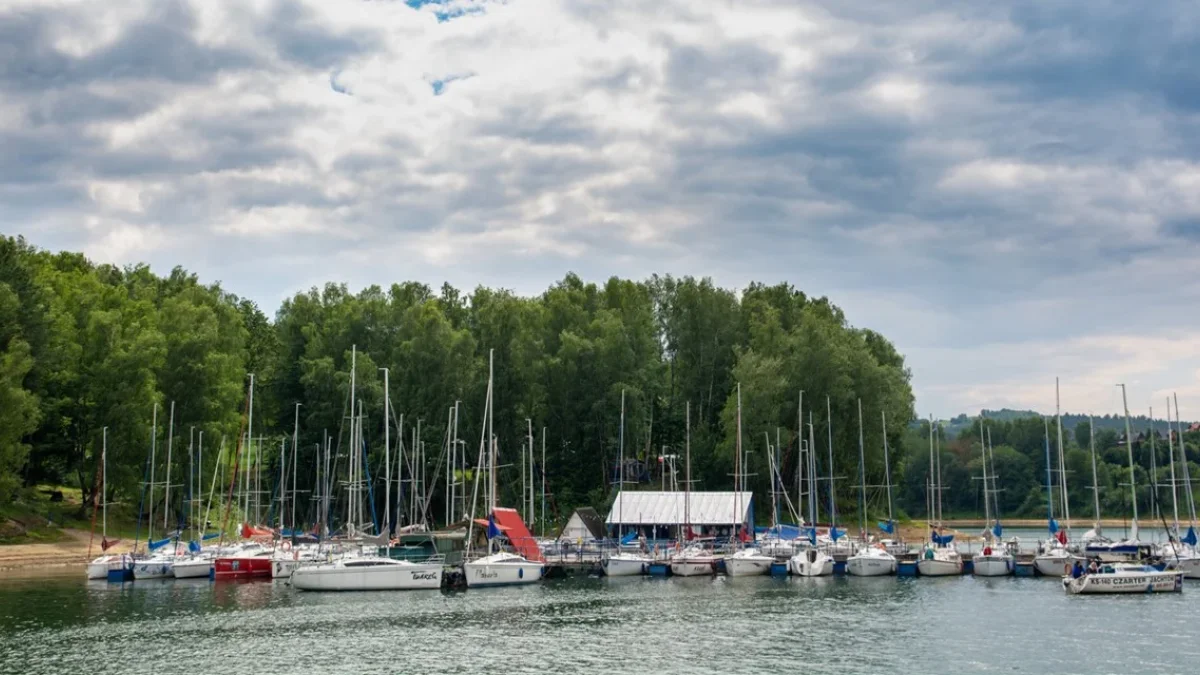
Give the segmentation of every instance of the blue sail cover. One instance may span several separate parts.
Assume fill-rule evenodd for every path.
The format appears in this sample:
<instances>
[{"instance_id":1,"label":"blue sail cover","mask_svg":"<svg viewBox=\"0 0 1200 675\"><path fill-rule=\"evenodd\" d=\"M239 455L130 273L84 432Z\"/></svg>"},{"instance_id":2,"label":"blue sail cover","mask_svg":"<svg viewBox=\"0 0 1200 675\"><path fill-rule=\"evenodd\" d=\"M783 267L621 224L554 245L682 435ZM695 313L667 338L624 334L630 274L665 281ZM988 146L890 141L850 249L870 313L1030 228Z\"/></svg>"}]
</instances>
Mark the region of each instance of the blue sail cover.
<instances>
[{"instance_id":1,"label":"blue sail cover","mask_svg":"<svg viewBox=\"0 0 1200 675\"><path fill-rule=\"evenodd\" d=\"M817 531L815 527L810 527L812 528L808 528L807 533L808 538L811 544L815 546L817 543Z\"/></svg>"},{"instance_id":2,"label":"blue sail cover","mask_svg":"<svg viewBox=\"0 0 1200 675\"><path fill-rule=\"evenodd\" d=\"M781 540L793 540L806 535L806 531L802 528L798 526L786 524L780 524L770 527L755 527L755 533L760 534L771 535Z\"/></svg>"},{"instance_id":3,"label":"blue sail cover","mask_svg":"<svg viewBox=\"0 0 1200 675\"><path fill-rule=\"evenodd\" d=\"M1003 536L1003 529L1001 524L998 521L994 526L992 531L995 536L999 538Z\"/></svg>"},{"instance_id":4,"label":"blue sail cover","mask_svg":"<svg viewBox=\"0 0 1200 675\"><path fill-rule=\"evenodd\" d=\"M890 535L895 533L895 525L894 521L880 521L878 524L880 530Z\"/></svg>"},{"instance_id":5,"label":"blue sail cover","mask_svg":"<svg viewBox=\"0 0 1200 675\"><path fill-rule=\"evenodd\" d=\"M201 552L202 548L199 542L193 540L188 542L188 549L190 553L197 554Z\"/></svg>"},{"instance_id":6,"label":"blue sail cover","mask_svg":"<svg viewBox=\"0 0 1200 675\"><path fill-rule=\"evenodd\" d=\"M1048 521L1048 529L1050 534L1052 535L1056 534L1059 530L1059 526L1056 520L1051 517Z\"/></svg>"},{"instance_id":7,"label":"blue sail cover","mask_svg":"<svg viewBox=\"0 0 1200 675\"><path fill-rule=\"evenodd\" d=\"M499 528L496 524L494 514L490 514L488 520L487 537L489 540L497 537L501 535L501 532Z\"/></svg>"},{"instance_id":8,"label":"blue sail cover","mask_svg":"<svg viewBox=\"0 0 1200 675\"><path fill-rule=\"evenodd\" d=\"M208 534L204 534L201 539L203 541L207 541L218 538L220 535L220 533L210 533Z\"/></svg>"},{"instance_id":9,"label":"blue sail cover","mask_svg":"<svg viewBox=\"0 0 1200 675\"><path fill-rule=\"evenodd\" d=\"M951 543L954 539L954 535L940 535L935 531L931 531L931 538L934 543L940 545L945 545Z\"/></svg>"},{"instance_id":10,"label":"blue sail cover","mask_svg":"<svg viewBox=\"0 0 1200 675\"><path fill-rule=\"evenodd\" d=\"M839 530L835 527L831 525L829 532L830 536L833 541L836 541L840 538L846 534L845 530Z\"/></svg>"},{"instance_id":11,"label":"blue sail cover","mask_svg":"<svg viewBox=\"0 0 1200 675\"><path fill-rule=\"evenodd\" d=\"M624 537L620 540L621 545L628 545L632 543L637 540L638 536L638 532L636 530L628 533L624 535Z\"/></svg>"},{"instance_id":12,"label":"blue sail cover","mask_svg":"<svg viewBox=\"0 0 1200 675\"><path fill-rule=\"evenodd\" d=\"M157 541L152 541L148 542L148 546L150 551L155 551L164 546L172 541L172 538L168 537Z\"/></svg>"},{"instance_id":13,"label":"blue sail cover","mask_svg":"<svg viewBox=\"0 0 1200 675\"><path fill-rule=\"evenodd\" d=\"M1190 527L1187 533L1181 540L1182 542L1190 546L1196 546L1198 541L1197 534L1194 529L1194 527Z\"/></svg>"}]
</instances>

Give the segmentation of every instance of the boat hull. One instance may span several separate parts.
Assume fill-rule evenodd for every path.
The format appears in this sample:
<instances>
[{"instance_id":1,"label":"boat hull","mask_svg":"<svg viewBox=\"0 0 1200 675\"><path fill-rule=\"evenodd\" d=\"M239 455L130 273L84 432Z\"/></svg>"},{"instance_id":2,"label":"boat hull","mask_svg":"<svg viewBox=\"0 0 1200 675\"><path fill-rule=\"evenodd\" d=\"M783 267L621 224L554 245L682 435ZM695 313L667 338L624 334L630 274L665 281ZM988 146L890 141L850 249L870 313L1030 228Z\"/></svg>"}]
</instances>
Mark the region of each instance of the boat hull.
<instances>
[{"instance_id":1,"label":"boat hull","mask_svg":"<svg viewBox=\"0 0 1200 675\"><path fill-rule=\"evenodd\" d=\"M300 561L289 558L284 559L275 559L272 561L271 574L272 579L286 579L291 578L295 571L300 566Z\"/></svg>"},{"instance_id":2,"label":"boat hull","mask_svg":"<svg viewBox=\"0 0 1200 675\"><path fill-rule=\"evenodd\" d=\"M128 565L129 561L124 556L116 555L106 555L98 558L89 563L87 567L87 579L92 580L107 580L109 575L109 570L120 570Z\"/></svg>"},{"instance_id":3,"label":"boat hull","mask_svg":"<svg viewBox=\"0 0 1200 675\"><path fill-rule=\"evenodd\" d=\"M1167 569L1169 570L1182 572L1185 578L1192 579L1200 579L1200 557L1180 557L1178 560L1167 558Z\"/></svg>"},{"instance_id":4,"label":"boat hull","mask_svg":"<svg viewBox=\"0 0 1200 675\"><path fill-rule=\"evenodd\" d=\"M690 559L686 560L673 560L670 565L672 575L684 577L709 576L715 574L715 561L710 559Z\"/></svg>"},{"instance_id":5,"label":"boat hull","mask_svg":"<svg viewBox=\"0 0 1200 675\"><path fill-rule=\"evenodd\" d=\"M195 578L207 578L211 576L212 569L213 565L211 560L187 560L176 562L173 568L174 577L178 579Z\"/></svg>"},{"instance_id":6,"label":"boat hull","mask_svg":"<svg viewBox=\"0 0 1200 675\"><path fill-rule=\"evenodd\" d=\"M932 558L922 558L917 562L918 572L921 576L929 576L933 577L942 576L957 576L962 575L963 569L963 564L961 560L956 561Z\"/></svg>"},{"instance_id":7,"label":"boat hull","mask_svg":"<svg viewBox=\"0 0 1200 675\"><path fill-rule=\"evenodd\" d=\"M726 575L733 577L739 577L765 575L770 572L773 559L768 557L749 557L743 558L729 557L725 559Z\"/></svg>"},{"instance_id":8,"label":"boat hull","mask_svg":"<svg viewBox=\"0 0 1200 675\"><path fill-rule=\"evenodd\" d=\"M809 555L813 552L805 552L790 559L788 564L789 570L793 575L804 577L815 577L832 575L835 561L832 557L819 553L815 555Z\"/></svg>"},{"instance_id":9,"label":"boat hull","mask_svg":"<svg viewBox=\"0 0 1200 675\"><path fill-rule=\"evenodd\" d=\"M174 578L173 570L174 566L174 560L144 560L134 564L132 569L135 580L148 580L157 579Z\"/></svg>"},{"instance_id":10,"label":"boat hull","mask_svg":"<svg viewBox=\"0 0 1200 675\"><path fill-rule=\"evenodd\" d=\"M973 560L973 573L975 576L988 577L1010 576L1013 572L1013 560L1011 557L989 556L976 556Z\"/></svg>"},{"instance_id":11,"label":"boat hull","mask_svg":"<svg viewBox=\"0 0 1200 675\"><path fill-rule=\"evenodd\" d=\"M635 559L631 558L629 559L612 557L603 560L602 565L605 575L614 577L625 576L638 576L646 573L651 560Z\"/></svg>"},{"instance_id":12,"label":"boat hull","mask_svg":"<svg viewBox=\"0 0 1200 675\"><path fill-rule=\"evenodd\" d=\"M896 571L896 560L887 558L868 556L853 556L847 560L846 570L847 574L863 577L893 575Z\"/></svg>"},{"instance_id":13,"label":"boat hull","mask_svg":"<svg viewBox=\"0 0 1200 675\"><path fill-rule=\"evenodd\" d=\"M213 563L213 577L218 580L246 579L259 578L271 578L272 562L270 557L260 556L258 557L238 557L216 558Z\"/></svg>"},{"instance_id":14,"label":"boat hull","mask_svg":"<svg viewBox=\"0 0 1200 675\"><path fill-rule=\"evenodd\" d=\"M409 565L387 565L360 567L344 567L333 565L314 565L295 568L291 575L291 585L297 589L308 591L357 591L380 590L417 590L440 589L442 582L443 569L441 564L413 564ZM274 561L278 563L292 561Z\"/></svg>"},{"instance_id":15,"label":"boat hull","mask_svg":"<svg viewBox=\"0 0 1200 675\"><path fill-rule=\"evenodd\" d=\"M1131 574L1089 574L1076 579L1069 577L1063 577L1064 589L1070 594L1136 594L1170 592L1182 592L1183 572L1147 572Z\"/></svg>"},{"instance_id":16,"label":"boat hull","mask_svg":"<svg viewBox=\"0 0 1200 675\"><path fill-rule=\"evenodd\" d=\"M1068 555L1037 555L1034 560L1034 566L1038 574L1045 576L1059 577L1068 572L1075 559Z\"/></svg>"},{"instance_id":17,"label":"boat hull","mask_svg":"<svg viewBox=\"0 0 1200 675\"><path fill-rule=\"evenodd\" d=\"M527 561L525 562L469 562L464 564L464 571L468 587L485 587L535 583L541 580L543 568L542 563Z\"/></svg>"}]
</instances>

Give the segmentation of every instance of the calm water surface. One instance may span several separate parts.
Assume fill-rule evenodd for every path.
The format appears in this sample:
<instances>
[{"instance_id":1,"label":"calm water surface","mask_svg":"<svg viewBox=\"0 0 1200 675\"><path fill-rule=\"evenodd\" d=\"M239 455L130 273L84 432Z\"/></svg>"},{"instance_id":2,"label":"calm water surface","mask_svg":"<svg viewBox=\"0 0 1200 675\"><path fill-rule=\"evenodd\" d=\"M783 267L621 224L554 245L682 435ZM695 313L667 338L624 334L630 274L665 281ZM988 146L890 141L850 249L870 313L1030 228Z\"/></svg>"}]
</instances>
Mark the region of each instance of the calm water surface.
<instances>
[{"instance_id":1,"label":"calm water surface","mask_svg":"<svg viewBox=\"0 0 1200 675\"><path fill-rule=\"evenodd\" d=\"M538 672L672 673L815 672L861 673L956 672L1110 673L1192 672L1200 659L1200 584L1190 583L1182 594L1116 597L1068 597L1054 579L880 578L775 579L771 578L584 578L528 586L456 592L318 594L297 592L280 582L212 583L206 580L143 582L121 585L83 581L79 575L0 581L0 673L302 673Z\"/></svg>"}]
</instances>

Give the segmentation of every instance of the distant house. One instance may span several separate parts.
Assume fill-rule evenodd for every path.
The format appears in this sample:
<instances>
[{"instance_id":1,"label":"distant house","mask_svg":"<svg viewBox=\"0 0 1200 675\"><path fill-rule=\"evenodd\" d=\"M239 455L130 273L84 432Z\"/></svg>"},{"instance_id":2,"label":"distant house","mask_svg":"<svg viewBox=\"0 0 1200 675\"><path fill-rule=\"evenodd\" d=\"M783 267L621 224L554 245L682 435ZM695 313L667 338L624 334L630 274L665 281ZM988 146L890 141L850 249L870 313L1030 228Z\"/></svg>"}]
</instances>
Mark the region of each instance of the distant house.
<instances>
[{"instance_id":1,"label":"distant house","mask_svg":"<svg viewBox=\"0 0 1200 675\"><path fill-rule=\"evenodd\" d=\"M558 542L585 543L595 540L603 540L605 536L605 529L604 520L594 508L582 507L575 510L558 536Z\"/></svg>"}]
</instances>

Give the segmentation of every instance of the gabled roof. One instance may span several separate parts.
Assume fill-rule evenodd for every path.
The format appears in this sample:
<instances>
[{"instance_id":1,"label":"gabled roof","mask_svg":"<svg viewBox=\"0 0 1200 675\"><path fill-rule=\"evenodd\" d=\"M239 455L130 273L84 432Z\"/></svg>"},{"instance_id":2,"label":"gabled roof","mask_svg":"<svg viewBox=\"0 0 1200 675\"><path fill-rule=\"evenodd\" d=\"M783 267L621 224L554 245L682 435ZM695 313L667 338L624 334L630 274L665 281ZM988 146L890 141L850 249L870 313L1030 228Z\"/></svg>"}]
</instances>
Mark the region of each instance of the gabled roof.
<instances>
[{"instance_id":1,"label":"gabled roof","mask_svg":"<svg viewBox=\"0 0 1200 675\"><path fill-rule=\"evenodd\" d=\"M580 507L575 510L575 514L579 516L584 526L593 537L597 539L604 539L606 536L606 527L603 519L594 508L588 507Z\"/></svg>"},{"instance_id":2,"label":"gabled roof","mask_svg":"<svg viewBox=\"0 0 1200 675\"><path fill-rule=\"evenodd\" d=\"M610 525L667 525L684 524L686 492L632 491L621 491L617 496L605 522ZM753 494L749 492L694 492L690 492L690 501L686 512L691 525L725 525L748 521ZM736 514L740 511L740 519Z\"/></svg>"}]
</instances>

